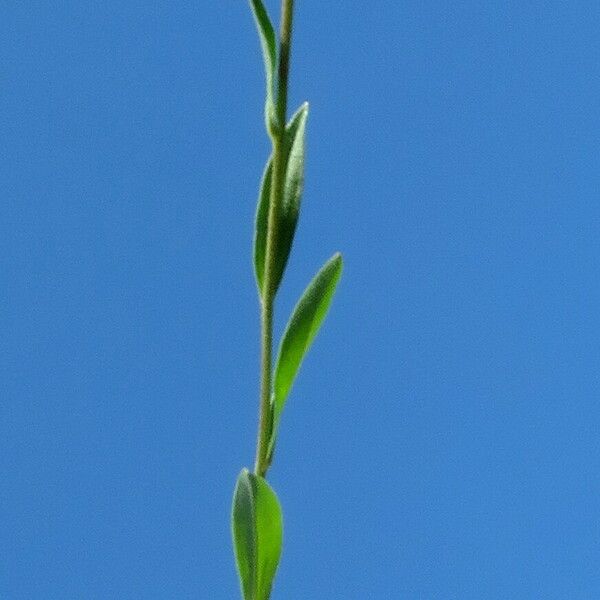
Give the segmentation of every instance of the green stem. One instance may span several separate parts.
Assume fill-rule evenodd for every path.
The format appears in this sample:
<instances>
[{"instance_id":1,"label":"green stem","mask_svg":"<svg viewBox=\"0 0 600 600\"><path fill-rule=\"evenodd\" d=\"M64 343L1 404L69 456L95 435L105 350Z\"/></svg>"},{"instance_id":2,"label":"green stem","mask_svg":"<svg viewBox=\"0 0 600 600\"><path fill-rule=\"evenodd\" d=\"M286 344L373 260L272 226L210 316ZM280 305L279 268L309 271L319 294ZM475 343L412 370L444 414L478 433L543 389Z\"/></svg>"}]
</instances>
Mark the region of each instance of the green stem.
<instances>
[{"instance_id":1,"label":"green stem","mask_svg":"<svg viewBox=\"0 0 600 600\"><path fill-rule=\"evenodd\" d=\"M287 111L288 83L291 43L294 0L282 0L282 10L278 73L278 86L274 128L272 132L273 156L273 168L270 204L269 208L265 263L261 307L261 374L259 423L255 467L255 474L265 477L268 468L268 451L273 419L271 402L272 374L273 316L276 291L273 276L277 253L279 213L285 180L286 158L284 154Z\"/></svg>"}]
</instances>

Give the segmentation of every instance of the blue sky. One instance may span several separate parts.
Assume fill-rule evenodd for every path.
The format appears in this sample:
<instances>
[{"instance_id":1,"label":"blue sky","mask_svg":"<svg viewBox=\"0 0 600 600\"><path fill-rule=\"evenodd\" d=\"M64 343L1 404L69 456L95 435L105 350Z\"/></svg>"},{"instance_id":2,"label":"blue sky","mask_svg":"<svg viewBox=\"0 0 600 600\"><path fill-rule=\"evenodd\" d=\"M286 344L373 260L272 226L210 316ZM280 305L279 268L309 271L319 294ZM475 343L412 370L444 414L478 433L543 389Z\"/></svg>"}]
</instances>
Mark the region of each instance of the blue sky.
<instances>
[{"instance_id":1,"label":"blue sky","mask_svg":"<svg viewBox=\"0 0 600 600\"><path fill-rule=\"evenodd\" d=\"M600 597L600 451L599 188L600 4L593 2L297 2L290 108L311 101L305 193L299 230L275 317L278 334L308 279L335 250L342 250L347 267L329 317L301 371L286 410L271 480L285 509L285 548L273 598L314 598L442 600L526 598L584 600ZM13 600L238 598L229 534L230 499L238 471L253 462L258 388L258 306L250 256L257 186L269 149L263 122L264 81L259 46L246 1L7 3L1 20L0 159L0 368L3 400L0 404L0 597Z\"/></svg>"}]
</instances>

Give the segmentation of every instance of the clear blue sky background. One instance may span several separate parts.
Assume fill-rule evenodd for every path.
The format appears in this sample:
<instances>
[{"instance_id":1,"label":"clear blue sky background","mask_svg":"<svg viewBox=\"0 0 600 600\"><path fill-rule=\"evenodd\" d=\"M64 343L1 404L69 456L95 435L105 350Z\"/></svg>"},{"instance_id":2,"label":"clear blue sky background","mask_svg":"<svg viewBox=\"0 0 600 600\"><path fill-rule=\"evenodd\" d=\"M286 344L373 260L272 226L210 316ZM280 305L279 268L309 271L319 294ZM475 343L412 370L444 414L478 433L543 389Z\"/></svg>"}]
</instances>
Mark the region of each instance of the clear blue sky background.
<instances>
[{"instance_id":1,"label":"clear blue sky background","mask_svg":"<svg viewBox=\"0 0 600 600\"><path fill-rule=\"evenodd\" d=\"M285 510L285 550L272 600L303 598L462 600L550 599L589 600L600 597L600 286L600 62L600 5L596 2L427 2L384 0L373 2L298 0L290 108L311 100L306 192L297 240L277 308L278 333L306 282L335 249L344 252L347 268L331 313L302 370L284 417L272 480ZM269 148L263 125L264 84L260 50L246 1L78 2L4 2L0 27L0 323L0 596L3 600L178 599L232 600L239 597L229 538L230 497L238 471L253 460L258 386L258 307L250 257L257 186Z\"/></svg>"}]
</instances>

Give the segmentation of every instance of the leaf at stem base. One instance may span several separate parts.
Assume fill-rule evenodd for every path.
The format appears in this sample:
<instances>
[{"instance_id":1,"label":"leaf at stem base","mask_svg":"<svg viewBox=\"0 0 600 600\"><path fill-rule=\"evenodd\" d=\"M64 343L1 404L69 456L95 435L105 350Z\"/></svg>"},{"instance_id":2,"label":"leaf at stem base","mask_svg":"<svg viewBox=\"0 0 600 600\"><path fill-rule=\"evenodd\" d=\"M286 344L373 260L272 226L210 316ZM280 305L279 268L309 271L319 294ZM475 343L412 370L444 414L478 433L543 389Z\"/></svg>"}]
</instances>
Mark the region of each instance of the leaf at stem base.
<instances>
[{"instance_id":1,"label":"leaf at stem base","mask_svg":"<svg viewBox=\"0 0 600 600\"><path fill-rule=\"evenodd\" d=\"M235 556L244 600L268 600L281 554L283 531L283 521L281 508L277 496L265 479L243 469L238 478L233 498L232 517L232 533Z\"/></svg>"}]
</instances>

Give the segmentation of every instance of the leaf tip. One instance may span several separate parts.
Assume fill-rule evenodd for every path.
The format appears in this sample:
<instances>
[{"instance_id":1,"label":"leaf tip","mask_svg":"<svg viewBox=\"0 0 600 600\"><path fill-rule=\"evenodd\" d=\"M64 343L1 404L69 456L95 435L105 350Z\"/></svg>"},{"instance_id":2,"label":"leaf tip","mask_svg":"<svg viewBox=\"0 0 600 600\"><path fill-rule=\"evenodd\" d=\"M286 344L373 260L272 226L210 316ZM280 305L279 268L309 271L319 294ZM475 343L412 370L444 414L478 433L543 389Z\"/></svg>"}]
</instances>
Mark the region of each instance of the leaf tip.
<instances>
[{"instance_id":1,"label":"leaf tip","mask_svg":"<svg viewBox=\"0 0 600 600\"><path fill-rule=\"evenodd\" d=\"M298 112L301 116L303 122L304 127L308 119L310 106L308 101L305 101L300 107Z\"/></svg>"},{"instance_id":2,"label":"leaf tip","mask_svg":"<svg viewBox=\"0 0 600 600\"><path fill-rule=\"evenodd\" d=\"M335 265L336 269L337 270L341 273L343 269L344 264L343 255L339 251L334 253L330 260L331 264Z\"/></svg>"}]
</instances>

